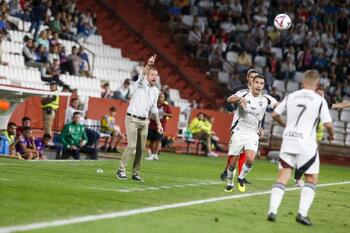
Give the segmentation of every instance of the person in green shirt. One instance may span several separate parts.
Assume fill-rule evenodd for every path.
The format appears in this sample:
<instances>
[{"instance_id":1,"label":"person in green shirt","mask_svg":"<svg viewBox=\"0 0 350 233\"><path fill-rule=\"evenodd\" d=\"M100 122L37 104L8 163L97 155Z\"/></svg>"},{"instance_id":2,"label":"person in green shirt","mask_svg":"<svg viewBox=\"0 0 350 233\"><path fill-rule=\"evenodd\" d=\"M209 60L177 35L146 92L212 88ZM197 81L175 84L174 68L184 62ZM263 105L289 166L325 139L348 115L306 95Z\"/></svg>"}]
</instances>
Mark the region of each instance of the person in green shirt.
<instances>
[{"instance_id":1,"label":"person in green shirt","mask_svg":"<svg viewBox=\"0 0 350 233\"><path fill-rule=\"evenodd\" d=\"M72 156L75 159L80 159L80 152L86 153L88 155L93 159L97 159L97 149L92 147L87 146L88 139L85 131L85 127L79 122L81 117L80 112L75 112L72 118L72 122L65 125L60 135L60 141L63 145L62 159L68 159Z\"/></svg>"}]
</instances>

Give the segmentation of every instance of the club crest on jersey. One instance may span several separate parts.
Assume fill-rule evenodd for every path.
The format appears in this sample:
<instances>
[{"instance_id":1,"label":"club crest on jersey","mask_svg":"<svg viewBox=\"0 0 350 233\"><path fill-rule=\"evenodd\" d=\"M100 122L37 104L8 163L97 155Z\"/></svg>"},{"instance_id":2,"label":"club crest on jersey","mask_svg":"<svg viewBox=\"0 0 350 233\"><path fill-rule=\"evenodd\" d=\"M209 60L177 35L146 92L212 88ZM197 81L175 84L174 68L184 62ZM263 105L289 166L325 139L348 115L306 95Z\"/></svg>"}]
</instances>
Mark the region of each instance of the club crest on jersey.
<instances>
[{"instance_id":1,"label":"club crest on jersey","mask_svg":"<svg viewBox=\"0 0 350 233\"><path fill-rule=\"evenodd\" d=\"M260 101L258 102L260 107L264 106L263 105L263 101Z\"/></svg>"}]
</instances>

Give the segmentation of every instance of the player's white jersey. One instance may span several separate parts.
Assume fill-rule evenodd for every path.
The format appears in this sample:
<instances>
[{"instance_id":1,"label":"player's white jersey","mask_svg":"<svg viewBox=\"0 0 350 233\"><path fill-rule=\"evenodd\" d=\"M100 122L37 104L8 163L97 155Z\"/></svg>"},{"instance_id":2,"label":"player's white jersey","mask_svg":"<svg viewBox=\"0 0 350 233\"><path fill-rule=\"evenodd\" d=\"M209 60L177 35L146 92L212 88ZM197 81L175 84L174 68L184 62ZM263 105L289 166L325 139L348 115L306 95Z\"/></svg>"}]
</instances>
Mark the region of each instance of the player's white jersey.
<instances>
[{"instance_id":1,"label":"player's white jersey","mask_svg":"<svg viewBox=\"0 0 350 233\"><path fill-rule=\"evenodd\" d=\"M311 90L304 89L294 92L285 97L284 99L274 111L281 116L283 112L286 111L286 127L283 133L283 139L281 149L284 152L296 154L315 154L317 149L316 134L316 129L320 120L323 123L332 122L327 103L324 98L323 98Z\"/></svg>"},{"instance_id":2,"label":"player's white jersey","mask_svg":"<svg viewBox=\"0 0 350 233\"><path fill-rule=\"evenodd\" d=\"M237 126L247 131L251 131L252 132L257 133L261 125L261 123L267 108L269 107L273 108L273 106L277 103L276 99L267 94L263 94L255 98L249 89L245 89L237 92L233 95L240 97L244 97L247 101L247 108L243 108L240 104L234 114L233 121L231 127L231 131L235 129Z\"/></svg>"}]
</instances>

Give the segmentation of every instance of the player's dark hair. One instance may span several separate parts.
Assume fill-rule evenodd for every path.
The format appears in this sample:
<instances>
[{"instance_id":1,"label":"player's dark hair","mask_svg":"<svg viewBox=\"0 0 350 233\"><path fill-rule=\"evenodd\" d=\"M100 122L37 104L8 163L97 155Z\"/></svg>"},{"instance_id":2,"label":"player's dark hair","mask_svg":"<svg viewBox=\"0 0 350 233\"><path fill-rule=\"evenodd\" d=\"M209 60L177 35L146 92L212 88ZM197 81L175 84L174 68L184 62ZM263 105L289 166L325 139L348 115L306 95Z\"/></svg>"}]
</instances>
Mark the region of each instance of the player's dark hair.
<instances>
[{"instance_id":1,"label":"player's dark hair","mask_svg":"<svg viewBox=\"0 0 350 233\"><path fill-rule=\"evenodd\" d=\"M115 106L111 106L113 107L110 107L109 111L114 112L116 112L117 108Z\"/></svg>"},{"instance_id":2,"label":"player's dark hair","mask_svg":"<svg viewBox=\"0 0 350 233\"><path fill-rule=\"evenodd\" d=\"M22 119L22 123L25 121L30 121L32 120L28 117L23 117Z\"/></svg>"},{"instance_id":3,"label":"player's dark hair","mask_svg":"<svg viewBox=\"0 0 350 233\"><path fill-rule=\"evenodd\" d=\"M259 75L256 75L253 79L253 80L258 79L256 78L263 79L265 82L265 77L261 75L257 74Z\"/></svg>"},{"instance_id":4,"label":"player's dark hair","mask_svg":"<svg viewBox=\"0 0 350 233\"><path fill-rule=\"evenodd\" d=\"M43 139L46 139L51 140L52 136L50 134L46 133L43 135Z\"/></svg>"},{"instance_id":5,"label":"player's dark hair","mask_svg":"<svg viewBox=\"0 0 350 233\"><path fill-rule=\"evenodd\" d=\"M12 127L12 126L17 127L17 125L13 122L9 122L7 126L7 128Z\"/></svg>"},{"instance_id":6,"label":"player's dark hair","mask_svg":"<svg viewBox=\"0 0 350 233\"><path fill-rule=\"evenodd\" d=\"M24 127L23 129L24 133L26 131L32 130L32 127L28 126L29 127Z\"/></svg>"},{"instance_id":7,"label":"player's dark hair","mask_svg":"<svg viewBox=\"0 0 350 233\"><path fill-rule=\"evenodd\" d=\"M76 115L80 115L80 112L77 111L73 113L73 117Z\"/></svg>"}]
</instances>

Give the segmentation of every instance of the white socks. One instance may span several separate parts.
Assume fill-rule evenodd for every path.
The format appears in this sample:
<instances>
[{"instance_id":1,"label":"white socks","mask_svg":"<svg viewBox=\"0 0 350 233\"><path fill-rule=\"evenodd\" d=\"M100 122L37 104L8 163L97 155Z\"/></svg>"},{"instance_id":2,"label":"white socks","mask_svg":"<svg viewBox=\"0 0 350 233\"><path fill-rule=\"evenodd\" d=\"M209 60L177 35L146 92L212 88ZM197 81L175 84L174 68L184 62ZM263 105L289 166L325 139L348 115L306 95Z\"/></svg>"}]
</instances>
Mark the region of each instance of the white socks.
<instances>
[{"instance_id":1,"label":"white socks","mask_svg":"<svg viewBox=\"0 0 350 233\"><path fill-rule=\"evenodd\" d=\"M311 183L305 183L304 187L301 189L300 198L299 208L298 213L302 215L303 217L307 217L308 216L308 212L313 202L315 195L316 189L316 185ZM275 183L273 186L271 193L270 202L270 207L268 213L270 213L277 214L277 213L285 192L285 185L281 183Z\"/></svg>"},{"instance_id":2,"label":"white socks","mask_svg":"<svg viewBox=\"0 0 350 233\"><path fill-rule=\"evenodd\" d=\"M277 214L278 210L279 207L283 198L285 191L285 185L281 183L275 183L272 188L270 200L270 207L268 213L270 213Z\"/></svg>"},{"instance_id":3,"label":"white socks","mask_svg":"<svg viewBox=\"0 0 350 233\"><path fill-rule=\"evenodd\" d=\"M302 215L303 217L307 217L308 216L308 212L313 202L315 195L316 189L316 185L311 183L305 183L305 184L301 190L300 197L299 209L298 213Z\"/></svg>"},{"instance_id":4,"label":"white socks","mask_svg":"<svg viewBox=\"0 0 350 233\"><path fill-rule=\"evenodd\" d=\"M244 179L245 177L250 171L252 169L252 165L248 165L247 163L244 163L243 167L238 177L240 179Z\"/></svg>"}]
</instances>

